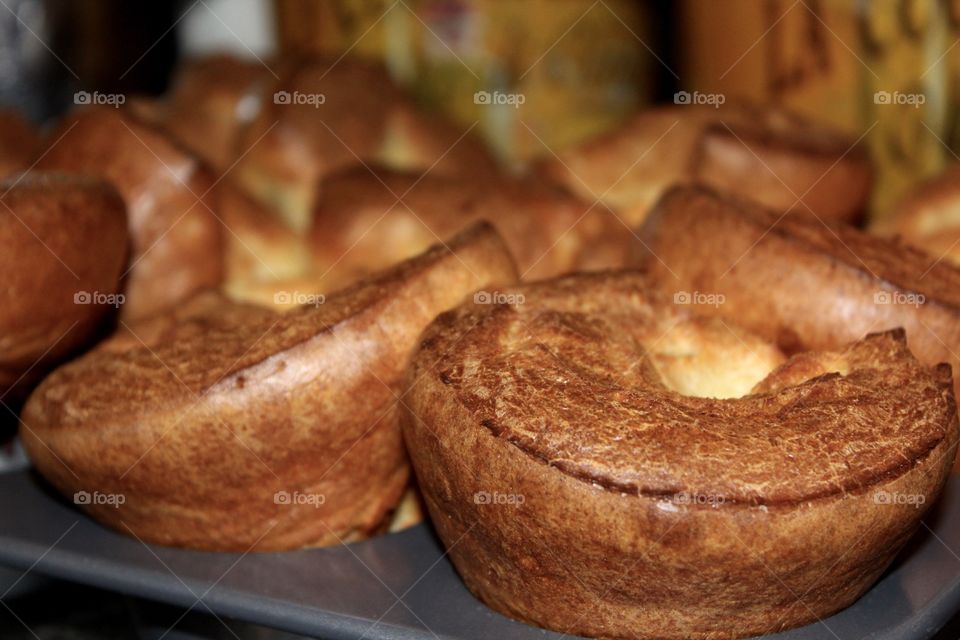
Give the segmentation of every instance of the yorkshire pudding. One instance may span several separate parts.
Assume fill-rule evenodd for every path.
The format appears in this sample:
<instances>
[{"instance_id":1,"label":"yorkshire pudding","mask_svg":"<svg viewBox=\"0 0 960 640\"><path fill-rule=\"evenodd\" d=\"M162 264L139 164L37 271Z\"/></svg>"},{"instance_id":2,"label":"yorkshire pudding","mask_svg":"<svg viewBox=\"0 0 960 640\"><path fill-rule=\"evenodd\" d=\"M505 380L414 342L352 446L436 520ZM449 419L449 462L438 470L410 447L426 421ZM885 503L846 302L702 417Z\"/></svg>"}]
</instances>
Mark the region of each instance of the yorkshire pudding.
<instances>
[{"instance_id":1,"label":"yorkshire pudding","mask_svg":"<svg viewBox=\"0 0 960 640\"><path fill-rule=\"evenodd\" d=\"M632 232L607 211L595 207L546 182L534 178L518 179L501 178L493 182L358 167L337 173L323 182L312 220L310 242L317 269L335 282L345 282L419 252L433 243L481 219L490 221L500 231L517 260L523 278L538 279L576 270L609 268L625 265Z\"/></svg>"},{"instance_id":2,"label":"yorkshire pudding","mask_svg":"<svg viewBox=\"0 0 960 640\"><path fill-rule=\"evenodd\" d=\"M265 101L273 97L266 95L275 80L275 73L270 66L256 60L248 60L224 53L217 53L187 60L177 68L162 107L161 117L162 125L175 139L219 172L227 171L238 156L239 137L244 127L257 116Z\"/></svg>"},{"instance_id":3,"label":"yorkshire pudding","mask_svg":"<svg viewBox=\"0 0 960 640\"><path fill-rule=\"evenodd\" d=\"M945 260L955 265L960 265L960 164L956 164L939 175L920 184L905 196L894 208L890 216L873 226L873 230L883 235L893 235L912 245L925 250L937 259Z\"/></svg>"},{"instance_id":4,"label":"yorkshire pudding","mask_svg":"<svg viewBox=\"0 0 960 640\"><path fill-rule=\"evenodd\" d=\"M3 281L0 294L0 400L8 396L18 399L58 361L71 354L89 338L103 318L120 304L120 280L128 252L128 241L124 203L113 187L102 180L72 175L34 171L10 176L0 184L0 265Z\"/></svg>"},{"instance_id":5,"label":"yorkshire pudding","mask_svg":"<svg viewBox=\"0 0 960 640\"><path fill-rule=\"evenodd\" d=\"M455 305L475 289L515 280L515 267L500 238L486 225L477 225L447 243L357 285L288 313L229 302L216 294L203 294L167 314L134 325L48 376L29 399L23 413L25 448L39 471L67 496L80 494L82 507L101 522L148 542L212 550L275 550L317 546L362 538L377 529L403 493L410 473L396 417L397 395L408 356L424 326L440 312Z\"/></svg>"},{"instance_id":6,"label":"yorkshire pudding","mask_svg":"<svg viewBox=\"0 0 960 640\"><path fill-rule=\"evenodd\" d=\"M763 375L756 339L735 340L732 325L687 316L686 309L652 295L638 273L622 272L571 276L501 291L503 305L465 304L438 317L426 330L407 374L408 395L401 425L433 523L466 585L486 603L506 615L569 634L617 638L710 638L758 635L810 622L850 605L881 575L938 496L954 459L959 431L949 366L920 366L907 349L902 331L871 335L836 352L799 354L759 380ZM708 398L696 382L701 365L717 380L734 373L725 391L740 395L748 377L759 382L749 395L732 399Z\"/></svg>"},{"instance_id":7,"label":"yorkshire pudding","mask_svg":"<svg viewBox=\"0 0 960 640\"><path fill-rule=\"evenodd\" d=\"M216 217L212 177L193 156L178 147L162 132L138 120L122 110L104 106L80 109L67 115L51 139L57 140L38 164L38 168L61 170L102 176L114 184L126 202L133 248L126 284L127 301L121 310L122 317L129 319L152 315L184 299L201 288L219 286L222 276L221 226Z\"/></svg>"},{"instance_id":8,"label":"yorkshire pudding","mask_svg":"<svg viewBox=\"0 0 960 640\"><path fill-rule=\"evenodd\" d=\"M284 296L282 292L328 293L354 282L356 278L333 288L315 273L313 261L306 238L292 230L275 215L226 179L217 186L218 213L224 227L224 292L234 300L259 303L265 306L290 307L298 306L294 301L294 296ZM398 260L383 264L383 268L395 264Z\"/></svg>"},{"instance_id":9,"label":"yorkshire pudding","mask_svg":"<svg viewBox=\"0 0 960 640\"><path fill-rule=\"evenodd\" d=\"M869 195L872 173L865 150L838 131L774 108L763 108L742 104L731 104L717 107L690 105L656 108L640 112L621 127L560 154L559 159L548 163L545 170L577 194L591 202L598 200L619 214L633 228L642 222L660 195L673 185L699 183L726 190L779 211L792 209L824 218L853 221L862 213Z\"/></svg>"},{"instance_id":10,"label":"yorkshire pudding","mask_svg":"<svg viewBox=\"0 0 960 640\"><path fill-rule=\"evenodd\" d=\"M669 295L680 295L700 313L728 318L778 344L787 351L834 349L867 333L905 327L911 350L922 363L930 365L945 362L960 366L960 269L897 242L876 237L845 225L796 214L780 214L700 188L678 188L666 194L640 232L645 248L641 260L656 286Z\"/></svg>"},{"instance_id":11,"label":"yorkshire pudding","mask_svg":"<svg viewBox=\"0 0 960 640\"><path fill-rule=\"evenodd\" d=\"M354 59L310 58L290 63L257 117L244 132L240 145L241 158L234 171L239 183L263 204L280 215L294 230L303 231L308 227L317 187L321 178L333 171L358 164L383 164L396 169L427 171L444 175L476 175L492 173L497 169L492 159L468 131L444 122L438 117L419 113L404 93L392 83L385 70L377 65Z\"/></svg>"}]
</instances>

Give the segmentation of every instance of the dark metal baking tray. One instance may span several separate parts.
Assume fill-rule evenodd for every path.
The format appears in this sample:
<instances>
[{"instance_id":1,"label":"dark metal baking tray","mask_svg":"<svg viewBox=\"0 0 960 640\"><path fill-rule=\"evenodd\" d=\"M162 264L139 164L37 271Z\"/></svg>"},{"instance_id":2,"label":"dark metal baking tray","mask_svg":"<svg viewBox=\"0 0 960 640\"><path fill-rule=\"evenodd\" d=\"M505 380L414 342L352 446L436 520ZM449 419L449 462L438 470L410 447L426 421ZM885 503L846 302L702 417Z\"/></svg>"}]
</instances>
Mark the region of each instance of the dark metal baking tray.
<instances>
[{"instance_id":1,"label":"dark metal baking tray","mask_svg":"<svg viewBox=\"0 0 960 640\"><path fill-rule=\"evenodd\" d=\"M547 639L561 636L509 620L485 607L465 589L428 525L348 546L285 553L239 554L197 552L147 545L103 527L56 496L29 471L0 474L0 565L123 592L221 616L321 638L338 639L510 638ZM925 519L925 525L883 578L853 606L818 623L773 636L782 640L845 640L857 638L896 640L931 638L960 608L960 476L951 478L941 502Z\"/></svg>"}]
</instances>

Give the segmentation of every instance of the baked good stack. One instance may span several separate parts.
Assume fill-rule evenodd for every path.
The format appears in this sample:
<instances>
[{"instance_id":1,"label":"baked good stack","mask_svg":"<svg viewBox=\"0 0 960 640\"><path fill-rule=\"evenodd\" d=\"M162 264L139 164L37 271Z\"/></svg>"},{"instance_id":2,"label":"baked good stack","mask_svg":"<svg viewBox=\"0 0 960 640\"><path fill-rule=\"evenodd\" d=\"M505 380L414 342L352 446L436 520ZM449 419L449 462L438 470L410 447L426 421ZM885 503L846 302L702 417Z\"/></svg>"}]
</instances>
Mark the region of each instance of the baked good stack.
<instances>
[{"instance_id":1,"label":"baked good stack","mask_svg":"<svg viewBox=\"0 0 960 640\"><path fill-rule=\"evenodd\" d=\"M418 484L438 536L470 591L501 614L564 633L619 638L718 638L771 633L829 616L862 596L890 565L942 493L960 439L952 371L960 361L960 270L946 260L957 223L949 177L923 187L901 206L885 239L854 227L867 208L873 174L865 150L850 136L775 108L732 103L720 108L684 105L642 111L621 127L518 174L504 171L467 125L460 127L424 110L378 65L348 57L297 56L256 64L218 55L183 64L166 96L71 111L48 135L50 147L40 152L33 128L0 118L0 165L15 172L0 187L0 234L7 287L0 290L0 395L23 400L21 438L37 470L62 494L123 495L123 502L80 504L96 520L145 542L212 551L274 551L350 543L418 522Z\"/></svg>"}]
</instances>

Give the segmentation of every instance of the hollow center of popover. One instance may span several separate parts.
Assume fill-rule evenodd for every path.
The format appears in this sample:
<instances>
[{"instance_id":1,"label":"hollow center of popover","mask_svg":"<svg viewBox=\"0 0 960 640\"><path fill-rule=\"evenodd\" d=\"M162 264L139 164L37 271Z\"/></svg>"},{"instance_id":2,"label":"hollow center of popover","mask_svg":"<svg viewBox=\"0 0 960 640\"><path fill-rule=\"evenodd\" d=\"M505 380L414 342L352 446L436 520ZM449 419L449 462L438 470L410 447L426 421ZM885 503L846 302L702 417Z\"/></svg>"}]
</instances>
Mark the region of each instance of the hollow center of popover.
<instances>
[{"instance_id":1,"label":"hollow center of popover","mask_svg":"<svg viewBox=\"0 0 960 640\"><path fill-rule=\"evenodd\" d=\"M722 320L697 318L668 323L654 340L644 345L647 351L637 357L647 357L663 384L669 389L686 396L724 399L741 397L748 394L773 371L784 362L785 357L777 347L751 334L730 326Z\"/></svg>"},{"instance_id":2,"label":"hollow center of popover","mask_svg":"<svg viewBox=\"0 0 960 640\"><path fill-rule=\"evenodd\" d=\"M653 305L624 287L582 293L584 278L554 284L555 290L525 289L526 301L514 309L464 311L463 325L450 325L448 342L431 342L444 386L454 388L479 425L538 459L584 481L621 492L663 497L680 491L722 495L727 503L790 504L857 491L908 470L943 440L951 409L943 384L910 356L902 335L884 334L868 338L838 352L799 354L787 360L770 344L723 321L692 317L670 306Z\"/></svg>"}]
</instances>

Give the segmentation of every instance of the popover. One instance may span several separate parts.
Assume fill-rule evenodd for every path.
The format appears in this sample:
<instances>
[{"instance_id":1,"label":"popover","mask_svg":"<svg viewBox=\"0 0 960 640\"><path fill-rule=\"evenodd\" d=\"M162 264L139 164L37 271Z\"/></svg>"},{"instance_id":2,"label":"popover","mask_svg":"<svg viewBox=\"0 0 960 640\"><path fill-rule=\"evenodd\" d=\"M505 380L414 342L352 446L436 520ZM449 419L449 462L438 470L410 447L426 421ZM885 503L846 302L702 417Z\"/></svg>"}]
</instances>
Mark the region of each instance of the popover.
<instances>
[{"instance_id":1,"label":"popover","mask_svg":"<svg viewBox=\"0 0 960 640\"><path fill-rule=\"evenodd\" d=\"M114 184L126 203L133 250L126 280L126 301L121 310L122 317L129 319L149 316L162 311L204 288L219 286L222 276L221 225L215 214L212 175L195 157L177 145L159 129L140 121L124 110L105 106L78 109L67 114L51 136L56 141L38 163L37 168L81 173L100 176Z\"/></svg>"},{"instance_id":2,"label":"popover","mask_svg":"<svg viewBox=\"0 0 960 640\"><path fill-rule=\"evenodd\" d=\"M379 529L407 487L409 466L397 420L397 400L406 363L421 331L437 315L480 287L492 287L515 281L515 266L500 237L487 225L477 225L443 245L339 292L286 313L229 301L216 293L204 293L167 313L131 326L48 376L29 399L22 416L24 445L38 471L65 495L88 494L81 507L102 523L147 542L211 550L277 550L317 546L360 539Z\"/></svg>"},{"instance_id":3,"label":"popover","mask_svg":"<svg viewBox=\"0 0 960 640\"><path fill-rule=\"evenodd\" d=\"M853 221L864 212L873 176L865 149L845 134L776 108L731 103L719 107L688 105L652 108L638 113L619 128L560 153L558 159L545 163L544 169L572 191L591 202L597 200L622 216L631 227L641 224L658 198L673 185L700 183L728 191L782 212L791 208L825 218Z\"/></svg>"},{"instance_id":4,"label":"popover","mask_svg":"<svg viewBox=\"0 0 960 640\"><path fill-rule=\"evenodd\" d=\"M4 276L0 291L0 400L21 400L29 389L59 361L72 354L92 337L104 319L122 303L121 280L129 251L126 214L123 200L112 186L101 179L39 171L10 175L0 183L0 268Z\"/></svg>"},{"instance_id":5,"label":"popover","mask_svg":"<svg viewBox=\"0 0 960 640\"><path fill-rule=\"evenodd\" d=\"M632 232L607 211L587 203L550 183L530 177L521 179L501 178L490 182L436 175L358 167L338 172L322 183L310 230L311 251L319 271L335 281L348 281L385 265L414 255L433 243L481 219L492 222L504 238L516 258L522 276L532 280L577 270L592 270L622 266L627 262Z\"/></svg>"},{"instance_id":6,"label":"popover","mask_svg":"<svg viewBox=\"0 0 960 640\"><path fill-rule=\"evenodd\" d=\"M465 304L438 317L426 330L407 374L408 394L401 423L416 475L437 532L471 592L503 614L567 634L609 638L711 638L761 635L815 621L849 605L876 581L917 527L944 485L956 453L958 425L949 366L924 367L909 353L902 330L870 335L836 351L799 354L770 371L763 368L777 361L770 346L721 319L702 319L651 290L640 273L624 272L572 276L501 290L499 304ZM723 381L722 389L703 387L701 380Z\"/></svg>"}]
</instances>

